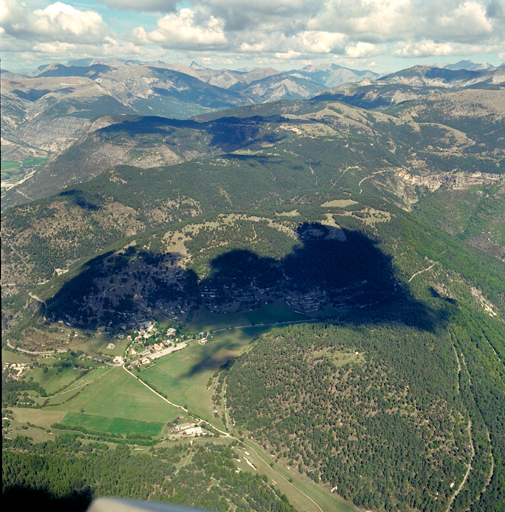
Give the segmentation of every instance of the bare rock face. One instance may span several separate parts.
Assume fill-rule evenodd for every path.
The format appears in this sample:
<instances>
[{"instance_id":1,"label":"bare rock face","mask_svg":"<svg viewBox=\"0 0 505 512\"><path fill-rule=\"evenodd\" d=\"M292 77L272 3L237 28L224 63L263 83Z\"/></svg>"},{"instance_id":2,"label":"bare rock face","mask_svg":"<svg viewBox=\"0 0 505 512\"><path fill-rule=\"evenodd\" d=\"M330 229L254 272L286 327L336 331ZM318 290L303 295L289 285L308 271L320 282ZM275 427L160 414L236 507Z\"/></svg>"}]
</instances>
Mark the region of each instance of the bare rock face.
<instances>
[{"instance_id":1,"label":"bare rock face","mask_svg":"<svg viewBox=\"0 0 505 512\"><path fill-rule=\"evenodd\" d=\"M479 172L473 173L449 173L431 174L425 173L422 175L412 174L403 169L395 172L393 177L390 177L387 181L388 186L405 204L407 209L419 201L419 188L421 187L426 189L431 193L443 188L449 190L467 190L475 186L479 186L497 184L501 186L505 185L505 177L498 174L483 173Z\"/></svg>"},{"instance_id":2,"label":"bare rock face","mask_svg":"<svg viewBox=\"0 0 505 512\"><path fill-rule=\"evenodd\" d=\"M78 140L80 133L91 124L87 119L69 116L52 119L48 119L41 116L34 119L32 122L23 124L18 131L19 137L25 142L30 145L51 153L58 153L66 149Z\"/></svg>"}]
</instances>

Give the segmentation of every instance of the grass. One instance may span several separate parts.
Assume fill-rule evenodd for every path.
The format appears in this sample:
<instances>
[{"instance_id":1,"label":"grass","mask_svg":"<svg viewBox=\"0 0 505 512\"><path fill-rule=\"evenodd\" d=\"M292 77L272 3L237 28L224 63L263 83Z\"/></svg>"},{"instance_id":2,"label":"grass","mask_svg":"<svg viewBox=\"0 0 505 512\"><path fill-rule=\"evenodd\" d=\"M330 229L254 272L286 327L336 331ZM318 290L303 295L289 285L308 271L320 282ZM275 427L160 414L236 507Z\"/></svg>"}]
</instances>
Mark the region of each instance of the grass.
<instances>
[{"instance_id":1,"label":"grass","mask_svg":"<svg viewBox=\"0 0 505 512\"><path fill-rule=\"evenodd\" d=\"M22 166L22 162L18 161L2 160L1 164L1 168L2 172L6 170L14 169L18 169Z\"/></svg>"},{"instance_id":2,"label":"grass","mask_svg":"<svg viewBox=\"0 0 505 512\"><path fill-rule=\"evenodd\" d=\"M157 360L154 366L141 372L140 377L159 392L164 393L170 401L179 405L187 405L191 412L214 424L219 428L223 428L221 421L214 419L213 408L211 400L211 392L206 389L208 380L219 367L230 359L238 357L253 339L255 333L238 330L219 332L205 345L194 342L184 349ZM256 328L257 333L262 329Z\"/></svg>"},{"instance_id":3,"label":"grass","mask_svg":"<svg viewBox=\"0 0 505 512\"><path fill-rule=\"evenodd\" d=\"M49 399L49 405L54 406L59 405L64 403L70 399L72 395L82 391L85 386L99 379L111 370L111 368L101 368L93 370L89 372L75 382L71 384L61 392L57 393ZM40 403L40 399L38 402Z\"/></svg>"},{"instance_id":4,"label":"grass","mask_svg":"<svg viewBox=\"0 0 505 512\"><path fill-rule=\"evenodd\" d=\"M119 434L138 434L154 436L159 435L164 425L162 422L153 422L129 419L125 418L110 417L97 415L80 414L69 412L65 416L61 424L66 427L77 430L84 428L89 431Z\"/></svg>"},{"instance_id":5,"label":"grass","mask_svg":"<svg viewBox=\"0 0 505 512\"><path fill-rule=\"evenodd\" d=\"M20 408L13 407L10 408L13 412L14 419L18 422L22 424L30 423L47 428L48 428L54 423L58 423L62 421L66 413L65 411L58 411L50 409L42 409Z\"/></svg>"},{"instance_id":6,"label":"grass","mask_svg":"<svg viewBox=\"0 0 505 512\"><path fill-rule=\"evenodd\" d=\"M49 159L46 158L30 158L22 161L2 160L1 163L1 167L2 173L4 178L8 177L8 173L4 173L4 171L13 170L17 170L21 168L21 167L35 165L45 162Z\"/></svg>"},{"instance_id":7,"label":"grass","mask_svg":"<svg viewBox=\"0 0 505 512\"><path fill-rule=\"evenodd\" d=\"M78 413L82 409L88 414L110 417L126 418L135 420L161 422L165 423L174 419L179 413L179 409L172 406L150 391L141 383L121 368L113 368L100 378L86 386L76 397L64 404L50 408L52 409Z\"/></svg>"},{"instance_id":8,"label":"grass","mask_svg":"<svg viewBox=\"0 0 505 512\"><path fill-rule=\"evenodd\" d=\"M226 328L232 326L249 325L261 323L272 323L277 322L307 320L309 316L293 312L283 299L278 299L272 303L263 306L253 311L225 314L216 314L211 312L205 308L201 308L196 312L193 320L187 327L187 331L211 331Z\"/></svg>"},{"instance_id":9,"label":"grass","mask_svg":"<svg viewBox=\"0 0 505 512\"><path fill-rule=\"evenodd\" d=\"M75 352L80 350L89 355L94 356L101 354L113 355L112 351L106 348L109 343L115 343L117 342L116 338L101 333L97 333L89 337L84 335L74 338L71 342L71 347ZM125 341L124 339L119 341Z\"/></svg>"},{"instance_id":10,"label":"grass","mask_svg":"<svg viewBox=\"0 0 505 512\"><path fill-rule=\"evenodd\" d=\"M6 363L30 363L33 359L29 356L20 352L15 352L3 349L2 348L1 357L2 361Z\"/></svg>"},{"instance_id":11,"label":"grass","mask_svg":"<svg viewBox=\"0 0 505 512\"><path fill-rule=\"evenodd\" d=\"M52 394L62 389L81 377L84 372L83 370L75 370L72 368L66 368L59 372L54 368L49 368L46 374L44 373L42 368L37 368L31 374L34 381L39 383L46 391L47 394Z\"/></svg>"},{"instance_id":12,"label":"grass","mask_svg":"<svg viewBox=\"0 0 505 512\"><path fill-rule=\"evenodd\" d=\"M126 348L132 341L125 338L124 340L116 339L112 339L103 344L99 349L99 353L110 356L114 357L116 356L120 356L124 357ZM113 349L108 349L107 346L109 343L113 343L115 345Z\"/></svg>"}]
</instances>

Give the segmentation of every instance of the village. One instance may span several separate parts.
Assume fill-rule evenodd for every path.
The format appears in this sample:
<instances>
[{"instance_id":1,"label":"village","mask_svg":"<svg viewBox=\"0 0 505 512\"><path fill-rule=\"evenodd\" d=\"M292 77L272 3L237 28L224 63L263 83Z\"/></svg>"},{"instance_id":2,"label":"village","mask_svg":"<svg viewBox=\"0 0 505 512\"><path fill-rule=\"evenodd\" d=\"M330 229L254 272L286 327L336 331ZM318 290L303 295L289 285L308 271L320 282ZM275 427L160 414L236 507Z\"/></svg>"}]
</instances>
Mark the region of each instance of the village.
<instances>
[{"instance_id":1,"label":"village","mask_svg":"<svg viewBox=\"0 0 505 512\"><path fill-rule=\"evenodd\" d=\"M201 345L206 344L209 338L214 338L208 333L201 332L197 335L183 334L177 335L177 329L170 327L165 328L161 327L154 321L144 321L140 323L138 332L126 335L126 339L130 342L126 348L124 357L119 355L114 357L113 363L117 365L123 365L127 363L127 368L141 370L151 366L155 360L187 347L189 342L197 340ZM107 345L107 350L113 350L116 345L112 342ZM119 340L124 339L124 335L118 335Z\"/></svg>"}]
</instances>

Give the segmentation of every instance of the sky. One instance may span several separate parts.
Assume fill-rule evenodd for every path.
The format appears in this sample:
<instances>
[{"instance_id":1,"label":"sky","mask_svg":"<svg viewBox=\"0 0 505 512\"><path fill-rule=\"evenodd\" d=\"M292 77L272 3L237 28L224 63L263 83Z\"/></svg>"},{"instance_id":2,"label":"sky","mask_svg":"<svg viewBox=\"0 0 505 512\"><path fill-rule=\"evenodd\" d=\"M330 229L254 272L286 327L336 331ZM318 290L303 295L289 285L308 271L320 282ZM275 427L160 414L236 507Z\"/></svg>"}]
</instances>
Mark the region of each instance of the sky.
<instances>
[{"instance_id":1,"label":"sky","mask_svg":"<svg viewBox=\"0 0 505 512\"><path fill-rule=\"evenodd\" d=\"M87 58L100 60L127 59L188 64L194 61L206 67L236 69L272 66L280 71L327 63L332 63L355 69L368 69L383 74L421 64L444 63L468 60L499 65L505 60L505 0L166 0L95 0L51 2L36 0L0 0L0 47L3 69L18 71L33 69L43 64Z\"/></svg>"}]
</instances>

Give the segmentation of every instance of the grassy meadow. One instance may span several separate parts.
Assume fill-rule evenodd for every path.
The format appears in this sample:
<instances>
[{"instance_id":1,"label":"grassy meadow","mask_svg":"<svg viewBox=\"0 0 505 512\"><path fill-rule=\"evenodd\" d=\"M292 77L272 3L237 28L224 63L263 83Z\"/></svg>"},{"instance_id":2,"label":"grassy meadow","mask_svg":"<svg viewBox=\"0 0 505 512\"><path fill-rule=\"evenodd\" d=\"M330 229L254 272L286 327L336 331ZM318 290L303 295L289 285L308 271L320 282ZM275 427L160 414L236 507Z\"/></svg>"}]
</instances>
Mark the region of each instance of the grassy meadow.
<instances>
[{"instance_id":1,"label":"grassy meadow","mask_svg":"<svg viewBox=\"0 0 505 512\"><path fill-rule=\"evenodd\" d=\"M223 428L221 421L214 418L211 391L206 389L209 379L218 368L230 359L238 357L259 332L266 330L259 328L251 328L246 330L237 329L218 333L204 345L194 342L183 350L175 352L166 357L157 360L154 366L141 372L141 378L159 392L165 394L170 401L178 405L187 406L190 411L206 420L210 421L219 428Z\"/></svg>"},{"instance_id":2,"label":"grassy meadow","mask_svg":"<svg viewBox=\"0 0 505 512\"><path fill-rule=\"evenodd\" d=\"M179 413L179 409L172 406L153 393L139 381L121 368L115 367L98 379L85 386L79 394L65 403L50 409L78 413L83 410L86 414L135 420L165 423L174 419Z\"/></svg>"},{"instance_id":3,"label":"grassy meadow","mask_svg":"<svg viewBox=\"0 0 505 512\"><path fill-rule=\"evenodd\" d=\"M113 417L95 415L83 414L68 412L60 424L66 427L72 429L84 428L89 431L117 434L138 434L154 436L159 435L164 425L164 422L153 422Z\"/></svg>"},{"instance_id":4,"label":"grassy meadow","mask_svg":"<svg viewBox=\"0 0 505 512\"><path fill-rule=\"evenodd\" d=\"M55 367L48 369L45 374L42 368L35 369L30 375L33 376L33 380L41 385L45 389L47 394L52 394L68 386L73 382L80 378L85 372L85 370L74 370L73 367L69 368L64 368L60 373Z\"/></svg>"},{"instance_id":5,"label":"grassy meadow","mask_svg":"<svg viewBox=\"0 0 505 512\"><path fill-rule=\"evenodd\" d=\"M248 311L236 313L222 314L216 314L203 307L196 312L192 321L187 327L187 331L211 331L221 329L225 329L231 326L251 325L261 323L271 323L278 322L306 320L309 316L293 312L283 299L278 299L272 303L263 306L253 311Z\"/></svg>"}]
</instances>

